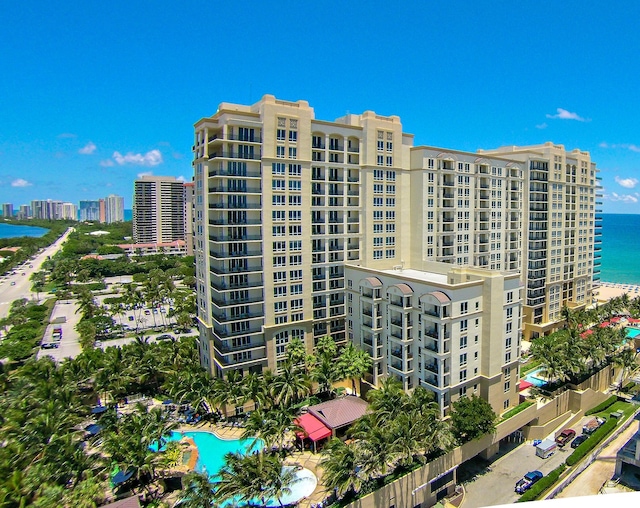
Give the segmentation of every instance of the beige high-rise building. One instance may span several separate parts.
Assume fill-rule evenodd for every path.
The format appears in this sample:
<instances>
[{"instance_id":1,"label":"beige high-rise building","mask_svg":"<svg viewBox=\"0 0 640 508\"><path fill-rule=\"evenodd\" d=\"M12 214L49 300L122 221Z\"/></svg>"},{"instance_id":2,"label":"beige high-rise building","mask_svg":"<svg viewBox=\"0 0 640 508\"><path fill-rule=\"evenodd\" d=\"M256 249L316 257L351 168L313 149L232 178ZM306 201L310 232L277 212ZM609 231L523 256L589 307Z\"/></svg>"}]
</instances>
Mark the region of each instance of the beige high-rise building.
<instances>
[{"instance_id":1,"label":"beige high-rise building","mask_svg":"<svg viewBox=\"0 0 640 508\"><path fill-rule=\"evenodd\" d=\"M381 116L369 111L359 115L350 114L333 121L317 120L307 101L288 102L268 95L252 106L222 103L215 114L195 123L194 158L194 229L201 364L218 377L231 369L254 372L277 368L292 337L301 337L310 353L319 337L329 334L339 342L348 340L346 320L351 314L345 302L345 265L355 265L364 270L429 272L437 261L460 267L478 267L512 281L516 273L527 281L526 262L529 221L529 160L513 153L471 153L425 146L414 146L413 135L404 133L398 116ZM588 273L591 256L576 261L574 273ZM405 387L415 386L420 377L404 376ZM519 337L514 336L513 363L519 354ZM483 373L493 379L498 373L498 368Z\"/></svg>"},{"instance_id":2,"label":"beige high-rise building","mask_svg":"<svg viewBox=\"0 0 640 508\"><path fill-rule=\"evenodd\" d=\"M183 182L173 177L151 176L144 176L134 182L133 213L133 234L135 243L167 243L185 239L185 195Z\"/></svg>"},{"instance_id":3,"label":"beige high-rise building","mask_svg":"<svg viewBox=\"0 0 640 508\"><path fill-rule=\"evenodd\" d=\"M105 208L104 220L107 224L124 221L124 197L111 194L104 199L104 210Z\"/></svg>"},{"instance_id":4,"label":"beige high-rise building","mask_svg":"<svg viewBox=\"0 0 640 508\"><path fill-rule=\"evenodd\" d=\"M566 307L571 310L582 309L593 303L593 292L599 285L599 263L594 263L595 256L600 257L600 230L596 230L598 206L596 192L598 184L596 163L592 162L589 153L576 149L569 151L562 146L548 142L543 144L523 147L511 146L479 151L483 156L502 156L519 161L525 165L524 223L525 239L523 243L523 281L526 285L526 294L524 298L524 336L527 340L550 333L558 328L562 319L562 309Z\"/></svg>"}]
</instances>

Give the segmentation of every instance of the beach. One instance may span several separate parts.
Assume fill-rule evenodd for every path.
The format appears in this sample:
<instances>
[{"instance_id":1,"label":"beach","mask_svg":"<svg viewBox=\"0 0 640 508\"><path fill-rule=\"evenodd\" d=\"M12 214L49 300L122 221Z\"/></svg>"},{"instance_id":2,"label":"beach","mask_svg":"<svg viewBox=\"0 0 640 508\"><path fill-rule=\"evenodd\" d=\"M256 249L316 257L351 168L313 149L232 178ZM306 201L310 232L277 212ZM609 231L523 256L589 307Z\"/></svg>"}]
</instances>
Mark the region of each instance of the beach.
<instances>
[{"instance_id":1,"label":"beach","mask_svg":"<svg viewBox=\"0 0 640 508\"><path fill-rule=\"evenodd\" d=\"M631 299L638 297L640 297L640 285L615 283L611 282L602 282L600 288L596 290L598 293L596 296L598 303L603 303L608 301L613 298L621 296L626 293L628 294Z\"/></svg>"}]
</instances>

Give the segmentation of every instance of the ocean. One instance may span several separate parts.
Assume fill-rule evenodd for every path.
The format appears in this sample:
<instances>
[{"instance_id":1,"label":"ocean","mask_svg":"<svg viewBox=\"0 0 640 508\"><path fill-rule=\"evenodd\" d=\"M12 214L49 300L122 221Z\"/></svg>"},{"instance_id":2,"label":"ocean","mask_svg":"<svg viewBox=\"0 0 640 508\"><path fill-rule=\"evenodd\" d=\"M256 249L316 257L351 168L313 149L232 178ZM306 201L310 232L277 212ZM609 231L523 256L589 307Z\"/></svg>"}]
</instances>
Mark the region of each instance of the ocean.
<instances>
[{"instance_id":1,"label":"ocean","mask_svg":"<svg viewBox=\"0 0 640 508\"><path fill-rule=\"evenodd\" d=\"M124 209L124 221L132 221L132 209Z\"/></svg>"},{"instance_id":2,"label":"ocean","mask_svg":"<svg viewBox=\"0 0 640 508\"><path fill-rule=\"evenodd\" d=\"M603 218L602 237L602 250L601 281L606 282L612 282L634 284L640 284L640 215L630 214L602 214Z\"/></svg>"},{"instance_id":3,"label":"ocean","mask_svg":"<svg viewBox=\"0 0 640 508\"><path fill-rule=\"evenodd\" d=\"M15 225L0 223L0 238L11 238L27 236L30 237L41 237L49 231L48 229L32 226Z\"/></svg>"}]
</instances>

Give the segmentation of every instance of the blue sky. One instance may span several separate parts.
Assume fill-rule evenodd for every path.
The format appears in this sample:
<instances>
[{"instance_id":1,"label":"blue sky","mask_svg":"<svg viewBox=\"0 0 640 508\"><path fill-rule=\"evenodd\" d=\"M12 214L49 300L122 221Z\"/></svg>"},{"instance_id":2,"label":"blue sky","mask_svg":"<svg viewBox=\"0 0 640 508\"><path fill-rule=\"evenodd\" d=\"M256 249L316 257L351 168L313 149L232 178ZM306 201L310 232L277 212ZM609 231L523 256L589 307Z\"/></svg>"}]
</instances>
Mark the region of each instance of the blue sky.
<instances>
[{"instance_id":1,"label":"blue sky","mask_svg":"<svg viewBox=\"0 0 640 508\"><path fill-rule=\"evenodd\" d=\"M140 172L189 178L194 122L214 113L220 102L254 103L267 93L288 100L308 99L318 119L332 120L345 114L374 110L380 114L401 116L405 131L415 134L415 143L472 151L510 144L531 144L549 141L590 151L603 176L605 213L640 213L640 133L636 126L640 114L638 57L640 6L639 2L533 2L380 2L376 1L322 2L140 2L135 0L106 2L3 2L0 33L0 202L25 203L32 199L92 200L113 193L125 196L125 207L131 207L132 182Z\"/></svg>"}]
</instances>

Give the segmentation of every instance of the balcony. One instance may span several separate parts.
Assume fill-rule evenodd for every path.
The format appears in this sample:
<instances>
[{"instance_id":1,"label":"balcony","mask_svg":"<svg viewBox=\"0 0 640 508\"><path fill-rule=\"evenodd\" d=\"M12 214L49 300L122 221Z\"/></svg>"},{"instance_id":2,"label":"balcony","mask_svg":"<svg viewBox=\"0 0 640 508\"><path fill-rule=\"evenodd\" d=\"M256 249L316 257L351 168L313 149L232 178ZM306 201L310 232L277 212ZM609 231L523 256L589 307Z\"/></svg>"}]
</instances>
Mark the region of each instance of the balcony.
<instances>
[{"instance_id":1,"label":"balcony","mask_svg":"<svg viewBox=\"0 0 640 508\"><path fill-rule=\"evenodd\" d=\"M221 193L244 194L261 194L261 190L260 187L242 187L240 188L228 186L214 186L209 188L209 193Z\"/></svg>"},{"instance_id":2,"label":"balcony","mask_svg":"<svg viewBox=\"0 0 640 508\"><path fill-rule=\"evenodd\" d=\"M215 152L209 155L209 159L224 158L234 159L257 160L261 160L261 156L259 153L243 152L236 152L230 151L226 152L222 151L223 152Z\"/></svg>"},{"instance_id":3,"label":"balcony","mask_svg":"<svg viewBox=\"0 0 640 508\"><path fill-rule=\"evenodd\" d=\"M228 209L232 210L243 209L261 209L262 205L258 203L244 203L240 202L230 203L229 202L225 203L216 203L209 203L209 209Z\"/></svg>"}]
</instances>

